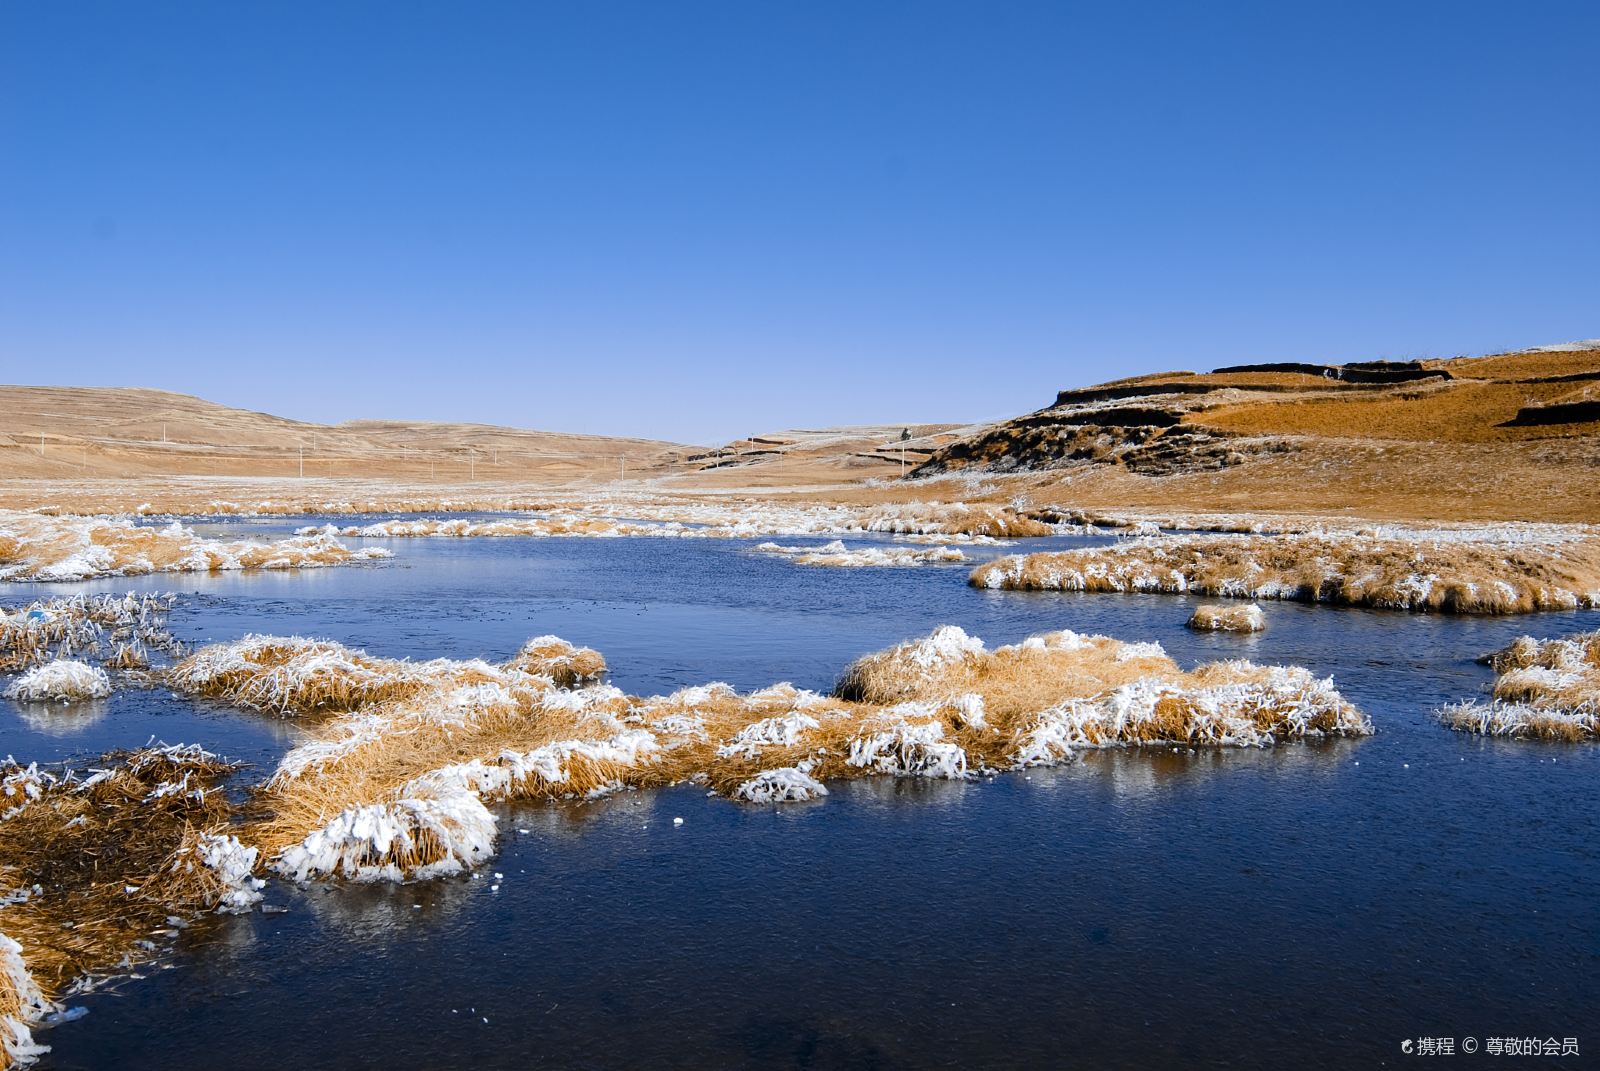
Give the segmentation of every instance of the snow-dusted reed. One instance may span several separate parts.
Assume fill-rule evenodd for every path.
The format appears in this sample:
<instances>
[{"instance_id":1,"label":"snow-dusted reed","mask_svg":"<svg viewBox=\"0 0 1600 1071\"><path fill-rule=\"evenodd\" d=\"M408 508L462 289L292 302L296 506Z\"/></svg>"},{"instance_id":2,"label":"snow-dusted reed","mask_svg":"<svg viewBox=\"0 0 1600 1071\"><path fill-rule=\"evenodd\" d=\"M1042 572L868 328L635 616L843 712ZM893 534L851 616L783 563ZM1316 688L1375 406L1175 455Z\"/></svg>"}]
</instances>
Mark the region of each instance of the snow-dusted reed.
<instances>
[{"instance_id":1,"label":"snow-dusted reed","mask_svg":"<svg viewBox=\"0 0 1600 1071\"><path fill-rule=\"evenodd\" d=\"M303 716L355 710L373 702L399 699L429 691L549 685L565 687L598 679L607 668L599 652L574 646L556 636L542 636L530 641L502 667L479 660L434 660L426 662L378 658L335 642L304 638L249 635L242 640L205 646L168 670L162 679L178 692L221 699L245 707L286 716Z\"/></svg>"},{"instance_id":2,"label":"snow-dusted reed","mask_svg":"<svg viewBox=\"0 0 1600 1071\"><path fill-rule=\"evenodd\" d=\"M986 503L898 503L868 506L778 504L769 502L669 502L628 498L585 504L579 508L591 514L690 526L726 538L873 533L942 537L950 542L1051 535L1056 528L1021 514L1013 508Z\"/></svg>"},{"instance_id":3,"label":"snow-dusted reed","mask_svg":"<svg viewBox=\"0 0 1600 1071\"><path fill-rule=\"evenodd\" d=\"M578 537L603 538L639 537L690 537L714 534L708 531L675 524L645 524L589 516L569 511L556 511L527 517L490 520L472 520L460 518L399 519L341 528L312 526L297 529L297 536L337 536L371 538Z\"/></svg>"},{"instance_id":4,"label":"snow-dusted reed","mask_svg":"<svg viewBox=\"0 0 1600 1071\"><path fill-rule=\"evenodd\" d=\"M175 596L129 593L124 596L83 595L36 601L11 612L0 607L0 671L21 669L53 659L80 658L101 653L106 642L116 645L106 664L114 668L139 668L148 662L152 652L173 653L181 646L164 625Z\"/></svg>"},{"instance_id":5,"label":"snow-dusted reed","mask_svg":"<svg viewBox=\"0 0 1600 1071\"><path fill-rule=\"evenodd\" d=\"M1259 605L1253 603L1244 605L1202 605L1197 607L1187 623L1187 627L1199 631L1219 631L1249 633L1264 631L1266 625L1265 613Z\"/></svg>"},{"instance_id":6,"label":"snow-dusted reed","mask_svg":"<svg viewBox=\"0 0 1600 1071\"><path fill-rule=\"evenodd\" d=\"M206 911L246 911L260 899L256 849L241 843L230 823L233 810L222 783L234 768L196 747L154 747L105 756L97 767L81 770L0 763L0 1010L0 1036L8 1060L21 1061L39 1054L28 1027L52 1010L55 996L158 955L158 939L176 935L171 923Z\"/></svg>"},{"instance_id":7,"label":"snow-dusted reed","mask_svg":"<svg viewBox=\"0 0 1600 1071\"><path fill-rule=\"evenodd\" d=\"M32 1035L30 1023L36 1023L56 1010L56 1005L45 997L27 967L22 946L4 933L0 933L0 1068L30 1064L50 1051L50 1047L37 1043Z\"/></svg>"},{"instance_id":8,"label":"snow-dusted reed","mask_svg":"<svg viewBox=\"0 0 1600 1071\"><path fill-rule=\"evenodd\" d=\"M1001 538L1050 535L1057 529L1003 506L919 503L866 507L777 505L758 503L712 505L639 501L585 503L572 508L547 508L523 517L483 520L460 518L397 519L361 525L298 528L297 536L388 538L435 537L572 537L743 538L824 534L884 533L944 542L992 542Z\"/></svg>"},{"instance_id":9,"label":"snow-dusted reed","mask_svg":"<svg viewBox=\"0 0 1600 1071\"><path fill-rule=\"evenodd\" d=\"M786 546L771 542L759 544L756 550L784 556L796 564L806 566L841 567L902 567L936 563L962 562L968 560L966 555L956 547L940 546L921 548L882 546L863 546L851 549L841 541L835 541L821 546Z\"/></svg>"},{"instance_id":10,"label":"snow-dusted reed","mask_svg":"<svg viewBox=\"0 0 1600 1071\"><path fill-rule=\"evenodd\" d=\"M1000 558L976 568L970 581L976 586L999 589L1185 593L1248 599L1286 599L1426 612L1499 614L1600 606L1600 541L1560 528L1507 528L1403 533L1381 530L1273 535L1182 535L1123 541L1117 545Z\"/></svg>"},{"instance_id":11,"label":"snow-dusted reed","mask_svg":"<svg viewBox=\"0 0 1600 1071\"><path fill-rule=\"evenodd\" d=\"M130 521L97 517L59 517L0 510L0 580L70 581L97 577L138 575L166 572L304 568L335 565L390 556L384 549L353 550L329 535L321 533L265 542L247 540L229 541L204 538L175 520L165 527L141 526Z\"/></svg>"},{"instance_id":12,"label":"snow-dusted reed","mask_svg":"<svg viewBox=\"0 0 1600 1071\"><path fill-rule=\"evenodd\" d=\"M112 691L109 675L103 670L80 661L60 659L35 666L26 671L5 690L7 698L28 702L71 702L106 698Z\"/></svg>"},{"instance_id":13,"label":"snow-dusted reed","mask_svg":"<svg viewBox=\"0 0 1600 1071\"><path fill-rule=\"evenodd\" d=\"M1591 739L1600 734L1600 631L1541 641L1525 635L1487 659L1496 671L1492 700L1488 703L1469 701L1444 707L1439 713L1442 721L1452 729L1488 735L1569 740Z\"/></svg>"},{"instance_id":14,"label":"snow-dusted reed","mask_svg":"<svg viewBox=\"0 0 1600 1071\"><path fill-rule=\"evenodd\" d=\"M614 688L519 669L440 661L416 664L431 676L425 687L361 701L288 753L259 794L265 817L252 833L272 867L297 880L331 877L382 879L453 872L480 862L492 851L495 821L485 805L521 799L588 798L619 790L693 781L736 800L771 803L820 798L831 780L877 775L949 778L1067 760L1079 749L1134 745L1259 746L1308 737L1366 735L1372 727L1328 682L1301 670L1223 661L1185 672L1157 645L1059 631L991 650L958 628L949 627L856 661L831 697L781 684L745 694L717 682L654 697L631 697ZM561 641L542 636L523 651L556 649Z\"/></svg>"},{"instance_id":15,"label":"snow-dusted reed","mask_svg":"<svg viewBox=\"0 0 1600 1071\"><path fill-rule=\"evenodd\" d=\"M605 674L607 667L604 658L599 652L589 648L580 648L557 636L545 635L528 640L507 664L509 668L537 676L550 678L558 687L569 688L599 680Z\"/></svg>"}]
</instances>

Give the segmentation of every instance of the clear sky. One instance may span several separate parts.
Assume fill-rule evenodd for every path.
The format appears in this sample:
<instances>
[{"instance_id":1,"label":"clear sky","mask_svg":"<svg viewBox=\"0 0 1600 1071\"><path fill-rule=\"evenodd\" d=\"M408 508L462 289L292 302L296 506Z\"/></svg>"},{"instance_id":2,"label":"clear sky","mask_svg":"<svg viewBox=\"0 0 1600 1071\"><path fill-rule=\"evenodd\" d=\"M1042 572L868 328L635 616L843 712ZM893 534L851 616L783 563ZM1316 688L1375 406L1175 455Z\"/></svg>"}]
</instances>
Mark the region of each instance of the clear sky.
<instances>
[{"instance_id":1,"label":"clear sky","mask_svg":"<svg viewBox=\"0 0 1600 1071\"><path fill-rule=\"evenodd\" d=\"M1600 335L1600 3L1355 3L701 2L191 3L0 0L0 382L157 386L304 419L431 417L708 442L790 426L994 418L1046 405L1057 389L1147 371L1277 359L1341 360L1480 352Z\"/></svg>"}]
</instances>

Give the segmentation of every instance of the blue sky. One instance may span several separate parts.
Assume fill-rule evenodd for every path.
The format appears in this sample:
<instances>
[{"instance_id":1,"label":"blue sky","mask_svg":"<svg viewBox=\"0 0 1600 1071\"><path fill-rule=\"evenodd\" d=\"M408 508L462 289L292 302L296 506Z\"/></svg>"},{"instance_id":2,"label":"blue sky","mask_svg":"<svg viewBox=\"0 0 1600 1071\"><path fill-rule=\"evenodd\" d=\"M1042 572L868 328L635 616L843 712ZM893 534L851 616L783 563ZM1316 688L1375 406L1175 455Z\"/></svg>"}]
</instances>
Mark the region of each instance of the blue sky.
<instances>
[{"instance_id":1,"label":"blue sky","mask_svg":"<svg viewBox=\"0 0 1600 1071\"><path fill-rule=\"evenodd\" d=\"M108 4L0 1L0 381L155 386L314 421L372 416L453 419L708 442L787 426L994 418L1043 406L1059 388L1149 371L1273 359L1339 360L1478 352L1600 335L1600 80L1592 75L1600 6L1590 3L1177 4L756 2Z\"/></svg>"}]
</instances>

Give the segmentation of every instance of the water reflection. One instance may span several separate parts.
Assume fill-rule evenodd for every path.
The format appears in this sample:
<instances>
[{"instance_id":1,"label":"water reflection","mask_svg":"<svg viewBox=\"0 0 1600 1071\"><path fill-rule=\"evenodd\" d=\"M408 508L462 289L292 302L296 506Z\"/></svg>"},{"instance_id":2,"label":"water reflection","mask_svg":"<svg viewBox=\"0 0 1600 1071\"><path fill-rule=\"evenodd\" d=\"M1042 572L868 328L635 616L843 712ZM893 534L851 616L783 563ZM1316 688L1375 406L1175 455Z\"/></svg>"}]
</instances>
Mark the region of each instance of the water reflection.
<instances>
[{"instance_id":1,"label":"water reflection","mask_svg":"<svg viewBox=\"0 0 1600 1071\"><path fill-rule=\"evenodd\" d=\"M35 732L54 737L67 737L82 733L91 726L105 718L111 706L107 699L93 699L68 703L9 700L11 707L22 722Z\"/></svg>"}]
</instances>

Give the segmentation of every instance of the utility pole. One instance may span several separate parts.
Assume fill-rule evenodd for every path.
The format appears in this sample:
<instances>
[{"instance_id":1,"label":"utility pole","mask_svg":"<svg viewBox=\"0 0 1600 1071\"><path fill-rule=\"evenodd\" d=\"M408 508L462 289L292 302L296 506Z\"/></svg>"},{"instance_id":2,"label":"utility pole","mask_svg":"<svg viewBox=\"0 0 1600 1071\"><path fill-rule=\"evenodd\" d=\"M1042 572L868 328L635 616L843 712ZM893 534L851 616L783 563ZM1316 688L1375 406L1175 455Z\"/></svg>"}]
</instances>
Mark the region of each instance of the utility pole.
<instances>
[{"instance_id":1,"label":"utility pole","mask_svg":"<svg viewBox=\"0 0 1600 1071\"><path fill-rule=\"evenodd\" d=\"M304 447L302 442L298 447L299 467L299 477L303 479L304 477Z\"/></svg>"},{"instance_id":2,"label":"utility pole","mask_svg":"<svg viewBox=\"0 0 1600 1071\"><path fill-rule=\"evenodd\" d=\"M626 459L625 455L620 456L621 470L621 480L625 482L626 476Z\"/></svg>"},{"instance_id":3,"label":"utility pole","mask_svg":"<svg viewBox=\"0 0 1600 1071\"><path fill-rule=\"evenodd\" d=\"M475 452L470 447L468 451L469 457L469 483L475 479Z\"/></svg>"}]
</instances>

